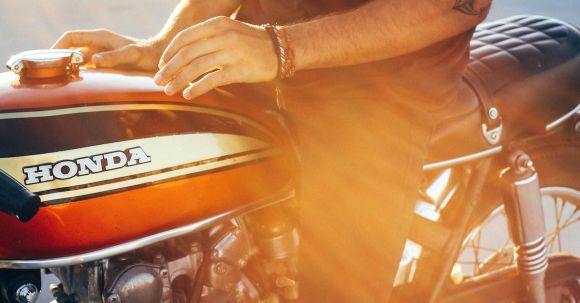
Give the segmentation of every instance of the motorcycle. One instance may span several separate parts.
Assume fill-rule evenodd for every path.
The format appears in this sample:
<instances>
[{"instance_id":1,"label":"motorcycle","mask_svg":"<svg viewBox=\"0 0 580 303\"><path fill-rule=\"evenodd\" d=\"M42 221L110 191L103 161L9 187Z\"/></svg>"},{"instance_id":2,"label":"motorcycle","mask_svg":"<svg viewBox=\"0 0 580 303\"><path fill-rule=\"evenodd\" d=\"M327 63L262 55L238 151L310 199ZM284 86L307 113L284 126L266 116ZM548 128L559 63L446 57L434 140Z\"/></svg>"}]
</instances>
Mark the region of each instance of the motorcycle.
<instances>
[{"instance_id":1,"label":"motorcycle","mask_svg":"<svg viewBox=\"0 0 580 303\"><path fill-rule=\"evenodd\" d=\"M75 50L40 50L20 53L6 63L11 72L0 74L0 289L0 302L35 302L41 289L41 269L58 277L60 284L50 286L55 302L291 302L299 300L297 273L299 230L295 215L299 207L296 195L297 166L284 116L278 109L222 88L191 101L165 95L146 73L82 68L83 54ZM580 220L580 84L580 33L576 27L557 20L534 16L518 16L478 26L471 45L471 61L463 79L460 94L433 135L412 227L396 280L392 302L580 302L580 263L577 240L564 239L572 248L563 247L561 234ZM509 241L495 249L483 246L482 237L491 226L493 239L504 235ZM555 205L556 222L548 231L546 205ZM496 218L503 218L507 226L498 230ZM463 260L473 254L475 260Z\"/></svg>"}]
</instances>

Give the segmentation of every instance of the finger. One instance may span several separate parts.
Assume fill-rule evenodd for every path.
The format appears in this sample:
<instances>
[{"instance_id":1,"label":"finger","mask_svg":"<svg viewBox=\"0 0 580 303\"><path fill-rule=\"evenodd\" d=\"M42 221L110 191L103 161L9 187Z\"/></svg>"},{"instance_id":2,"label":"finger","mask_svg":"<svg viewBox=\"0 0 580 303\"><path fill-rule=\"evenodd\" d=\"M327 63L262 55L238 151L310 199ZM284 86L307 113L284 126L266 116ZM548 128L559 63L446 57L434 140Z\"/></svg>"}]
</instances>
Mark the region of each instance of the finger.
<instances>
[{"instance_id":1,"label":"finger","mask_svg":"<svg viewBox=\"0 0 580 303\"><path fill-rule=\"evenodd\" d=\"M188 65L192 60L217 51L223 47L224 36L218 36L213 38L201 41L187 46L183 48L165 65L158 71L154 78L155 83L158 85L165 85L182 69Z\"/></svg>"},{"instance_id":2,"label":"finger","mask_svg":"<svg viewBox=\"0 0 580 303\"><path fill-rule=\"evenodd\" d=\"M119 47L126 44L126 39L120 35L112 32L106 29L97 29L93 30L82 30L65 32L55 43L51 48L55 49L60 48L64 49L74 47L79 47L96 46L114 48Z\"/></svg>"},{"instance_id":3,"label":"finger","mask_svg":"<svg viewBox=\"0 0 580 303\"><path fill-rule=\"evenodd\" d=\"M198 81L188 86L183 92L183 98L190 100L204 94L215 88L225 85L230 84L234 82L232 76L231 70L225 67L224 69L209 73L203 77Z\"/></svg>"},{"instance_id":4,"label":"finger","mask_svg":"<svg viewBox=\"0 0 580 303\"><path fill-rule=\"evenodd\" d=\"M165 50L160 59L159 66L161 68L182 48L187 45L203 39L206 39L211 37L230 26L233 22L230 18L221 16L222 17L216 17L200 23L185 30L176 35Z\"/></svg>"},{"instance_id":5,"label":"finger","mask_svg":"<svg viewBox=\"0 0 580 303\"><path fill-rule=\"evenodd\" d=\"M136 62L139 58L139 53L138 46L131 44L115 50L97 53L92 56L92 60L95 66L104 68L113 67L120 65L125 64Z\"/></svg>"},{"instance_id":6,"label":"finger","mask_svg":"<svg viewBox=\"0 0 580 303\"><path fill-rule=\"evenodd\" d=\"M202 75L213 70L221 68L229 63L232 58L224 52L217 52L195 59L186 67L170 82L165 86L165 93L168 95L172 95L188 86L190 82L194 81Z\"/></svg>"},{"instance_id":7,"label":"finger","mask_svg":"<svg viewBox=\"0 0 580 303\"><path fill-rule=\"evenodd\" d=\"M87 31L68 31L63 34L55 43L51 48L54 49L64 49L76 46L85 46L89 44L90 40L90 35L94 34Z\"/></svg>"}]
</instances>

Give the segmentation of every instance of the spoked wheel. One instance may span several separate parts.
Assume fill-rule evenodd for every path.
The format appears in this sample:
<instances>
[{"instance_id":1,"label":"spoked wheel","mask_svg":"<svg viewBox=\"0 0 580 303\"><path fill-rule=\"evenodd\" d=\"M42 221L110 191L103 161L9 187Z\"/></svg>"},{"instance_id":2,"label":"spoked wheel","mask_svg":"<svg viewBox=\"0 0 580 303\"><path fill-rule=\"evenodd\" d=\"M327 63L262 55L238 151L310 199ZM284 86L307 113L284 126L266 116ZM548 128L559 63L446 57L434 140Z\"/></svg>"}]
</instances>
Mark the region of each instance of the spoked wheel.
<instances>
[{"instance_id":1,"label":"spoked wheel","mask_svg":"<svg viewBox=\"0 0 580 303\"><path fill-rule=\"evenodd\" d=\"M539 175L546 228L545 240L549 255L560 254L570 254L576 257L580 257L580 205L580 146L564 145L544 146L528 151L535 164ZM451 276L454 283L459 284L465 281L504 269L515 264L513 243L508 231L508 222L503 205L498 201L496 206L473 225L463 243L462 251L454 266ZM547 303L580 303L580 281L577 279L546 289Z\"/></svg>"},{"instance_id":2,"label":"spoked wheel","mask_svg":"<svg viewBox=\"0 0 580 303\"><path fill-rule=\"evenodd\" d=\"M461 277L473 277L494 271L514 264L514 251L511 239L506 231L508 227L506 214L503 205L497 208L478 226L474 229L465 240L463 250L455 266L454 274L457 281ZM546 244L549 254L558 253L571 253L580 257L580 241L578 237L580 233L580 191L574 189L562 187L547 187L541 189L547 233L545 237Z\"/></svg>"}]
</instances>

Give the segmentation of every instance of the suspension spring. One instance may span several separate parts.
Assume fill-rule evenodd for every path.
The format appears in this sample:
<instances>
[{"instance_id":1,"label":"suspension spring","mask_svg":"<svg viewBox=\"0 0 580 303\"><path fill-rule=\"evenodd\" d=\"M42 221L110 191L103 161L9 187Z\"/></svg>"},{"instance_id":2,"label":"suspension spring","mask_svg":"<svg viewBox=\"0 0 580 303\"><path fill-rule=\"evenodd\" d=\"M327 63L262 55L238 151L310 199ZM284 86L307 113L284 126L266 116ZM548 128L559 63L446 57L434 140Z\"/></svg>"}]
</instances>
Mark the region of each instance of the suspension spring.
<instances>
[{"instance_id":1,"label":"suspension spring","mask_svg":"<svg viewBox=\"0 0 580 303\"><path fill-rule=\"evenodd\" d=\"M536 240L523 244L519 245L516 249L516 258L518 266L518 270L524 275L530 276L540 274L545 272L548 266L547 248L546 247L544 237L541 237Z\"/></svg>"}]
</instances>

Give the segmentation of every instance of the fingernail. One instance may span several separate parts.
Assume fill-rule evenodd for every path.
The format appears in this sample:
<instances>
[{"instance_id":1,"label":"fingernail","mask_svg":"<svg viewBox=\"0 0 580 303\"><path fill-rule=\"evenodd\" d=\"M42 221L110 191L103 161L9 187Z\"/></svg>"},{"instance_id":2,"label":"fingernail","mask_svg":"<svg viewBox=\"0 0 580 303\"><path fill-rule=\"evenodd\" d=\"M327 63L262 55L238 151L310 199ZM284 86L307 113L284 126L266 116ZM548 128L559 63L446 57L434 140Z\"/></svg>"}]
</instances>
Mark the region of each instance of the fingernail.
<instances>
[{"instance_id":1,"label":"fingernail","mask_svg":"<svg viewBox=\"0 0 580 303\"><path fill-rule=\"evenodd\" d=\"M172 85L167 85L164 90L165 94L166 94L170 96L174 94L173 87Z\"/></svg>"},{"instance_id":2,"label":"fingernail","mask_svg":"<svg viewBox=\"0 0 580 303\"><path fill-rule=\"evenodd\" d=\"M186 88L183 92L182 94L185 99L190 100L191 98L190 89L188 88Z\"/></svg>"},{"instance_id":3,"label":"fingernail","mask_svg":"<svg viewBox=\"0 0 580 303\"><path fill-rule=\"evenodd\" d=\"M160 73L156 73L156 75L155 75L153 80L157 85L161 85L162 75Z\"/></svg>"},{"instance_id":4,"label":"fingernail","mask_svg":"<svg viewBox=\"0 0 580 303\"><path fill-rule=\"evenodd\" d=\"M103 60L103 57L100 55L93 55L92 60L95 65L101 65Z\"/></svg>"}]
</instances>

